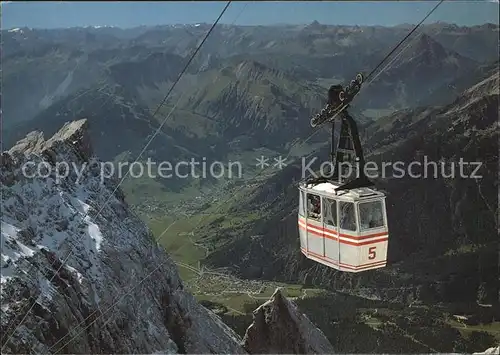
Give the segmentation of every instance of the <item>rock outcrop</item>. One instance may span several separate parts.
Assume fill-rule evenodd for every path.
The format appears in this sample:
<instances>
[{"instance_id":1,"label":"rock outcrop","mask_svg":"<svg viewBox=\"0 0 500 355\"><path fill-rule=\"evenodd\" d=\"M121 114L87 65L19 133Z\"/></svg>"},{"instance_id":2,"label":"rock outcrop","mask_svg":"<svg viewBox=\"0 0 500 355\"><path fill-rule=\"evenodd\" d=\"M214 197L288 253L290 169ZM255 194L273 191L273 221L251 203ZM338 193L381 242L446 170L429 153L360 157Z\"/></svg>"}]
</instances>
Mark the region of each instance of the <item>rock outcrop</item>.
<instances>
[{"instance_id":1,"label":"rock outcrop","mask_svg":"<svg viewBox=\"0 0 500 355\"><path fill-rule=\"evenodd\" d=\"M247 330L244 340L244 347L250 353L283 353L287 354L294 353L335 353L333 347L322 332L303 314L299 311L296 305L292 301L287 300L281 293L279 288L274 293L270 300L263 304L254 311L254 320Z\"/></svg>"},{"instance_id":2,"label":"rock outcrop","mask_svg":"<svg viewBox=\"0 0 500 355\"><path fill-rule=\"evenodd\" d=\"M65 125L55 136L46 141L41 134L33 132L7 152L1 154L0 173L2 199L1 236L2 259L1 270L1 315L2 353L244 353L239 337L215 315L197 303L193 296L185 290L174 263L157 243L144 223L128 209L116 180L102 173L105 166L93 155L88 136L87 120L80 120Z\"/></svg>"}]
</instances>

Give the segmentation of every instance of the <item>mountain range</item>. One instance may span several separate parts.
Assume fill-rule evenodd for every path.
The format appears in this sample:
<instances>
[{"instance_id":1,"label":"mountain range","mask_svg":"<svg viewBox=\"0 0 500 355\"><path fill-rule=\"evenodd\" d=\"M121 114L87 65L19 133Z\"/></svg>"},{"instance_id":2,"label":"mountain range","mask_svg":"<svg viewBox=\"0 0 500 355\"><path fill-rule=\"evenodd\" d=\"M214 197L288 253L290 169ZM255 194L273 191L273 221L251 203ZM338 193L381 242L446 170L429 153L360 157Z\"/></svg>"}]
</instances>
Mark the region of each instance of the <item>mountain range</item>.
<instances>
[{"instance_id":1,"label":"mountain range","mask_svg":"<svg viewBox=\"0 0 500 355\"><path fill-rule=\"evenodd\" d=\"M472 352L498 345L499 299L498 228L498 24L464 27L441 23L422 25L388 60L380 62L410 30L412 26L330 26L314 22L308 25L252 26L218 25L165 101L160 105L210 26L206 24L130 28L94 27L46 30L23 28L1 31L3 44L2 59L2 146L5 151L36 130L46 137L57 136L65 123L85 118L88 123L88 142L97 158L110 162L155 161L188 161L192 159L243 163L245 174L241 179L127 178L122 185L125 204L144 221L176 262L187 288L208 308L220 313L221 317L242 339L253 320L251 312L271 295L266 292L276 283L302 287L296 303L321 330L337 352ZM298 182L301 178L301 157L327 159L330 150L328 129L311 129L309 119L325 105L328 86L348 83L359 71L367 75L381 62L379 70L369 76L349 109L358 122L367 160L408 162L424 158L449 165L458 161L481 162L480 179L441 177L426 179L399 178L391 175L376 179L376 187L387 194L390 239L387 268L354 275L341 273L305 259L299 251L297 231ZM151 351L134 343L111 351ZM264 171L255 166L256 158L268 157L270 168ZM272 166L273 158L287 157L283 169ZM367 339L361 344L350 330L355 329ZM260 297L253 284L262 283L265 295ZM252 291L242 290L241 284L251 285ZM267 329L264 321L254 329Z\"/></svg>"}]
</instances>

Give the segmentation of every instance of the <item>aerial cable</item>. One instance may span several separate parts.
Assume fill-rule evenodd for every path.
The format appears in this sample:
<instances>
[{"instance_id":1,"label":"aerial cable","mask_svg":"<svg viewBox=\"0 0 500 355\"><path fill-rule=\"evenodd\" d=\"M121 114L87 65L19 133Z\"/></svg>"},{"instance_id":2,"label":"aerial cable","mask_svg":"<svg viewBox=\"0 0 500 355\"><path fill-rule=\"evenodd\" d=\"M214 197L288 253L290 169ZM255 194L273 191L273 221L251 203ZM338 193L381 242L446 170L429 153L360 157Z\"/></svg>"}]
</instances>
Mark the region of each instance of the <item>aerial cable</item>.
<instances>
[{"instance_id":1,"label":"aerial cable","mask_svg":"<svg viewBox=\"0 0 500 355\"><path fill-rule=\"evenodd\" d=\"M430 12L405 36L382 60L366 77L366 79L367 79L372 76L375 71L382 65L384 61L396 51L402 43L416 31L420 26L445 0L440 0Z\"/></svg>"},{"instance_id":2,"label":"aerial cable","mask_svg":"<svg viewBox=\"0 0 500 355\"><path fill-rule=\"evenodd\" d=\"M161 108L166 102L169 96L184 74L196 55L208 38L232 2L229 0L203 39L199 44L182 70L163 99L153 113L152 118L159 112ZM103 312L87 326L72 337L63 345L54 352L56 353L60 351L91 325L95 323L98 319L106 313L122 300L126 296L144 281L151 276L151 274L164 264L162 263L151 273L138 283L139 284L127 292ZM138 156L135 161L137 162L141 156L169 118L175 109L180 100L178 100L176 104L162 122ZM129 172L128 170L127 172L118 184L97 214L97 216L100 214L106 205L127 176ZM68 333L51 346L50 350L54 348L58 344L70 334ZM246 7L245 6L238 16L238 18Z\"/></svg>"},{"instance_id":3,"label":"aerial cable","mask_svg":"<svg viewBox=\"0 0 500 355\"><path fill-rule=\"evenodd\" d=\"M152 118L159 112L161 108L166 102L169 96L184 74L196 55L208 38L232 2L229 0L203 39L197 47L173 84L163 99L153 113ZM123 297L127 295L153 274L152 273L147 276L137 285L130 290L117 301L110 306L107 310L103 312L86 327L56 351L56 353L66 346L84 330L97 321L97 319L106 313L118 303ZM169 118L177 103L160 125L143 149L135 161L138 161L141 156ZM128 174L128 170L124 177L120 181L116 187L97 214L96 217L100 214L106 205L124 180ZM56 342L49 350L53 349L60 342L70 334L67 334ZM246 5L237 16L239 17L246 7ZM160 264L153 272L160 268L164 264Z\"/></svg>"},{"instance_id":4,"label":"aerial cable","mask_svg":"<svg viewBox=\"0 0 500 355\"><path fill-rule=\"evenodd\" d=\"M194 58L208 38L232 2L229 0L207 33L191 55L188 61L169 90L152 115L153 119L159 111L166 102L171 93L187 70ZM163 121L144 147L135 161L136 163L165 124L170 115L168 115ZM28 314L37 302L35 300L21 321L15 328L13 332L8 337L2 347L3 350L17 330L24 322ZM110 195L96 215L96 219L100 214L129 173L129 170L127 172ZM51 281L57 275L59 270L65 265L73 251L71 249L64 259L57 271L49 281ZM88 216L88 212L83 216L82 221Z\"/></svg>"},{"instance_id":5,"label":"aerial cable","mask_svg":"<svg viewBox=\"0 0 500 355\"><path fill-rule=\"evenodd\" d=\"M157 108L152 115L154 117L165 103L170 95L174 88L178 83L186 71L196 55L199 51L210 35L228 8L232 1L228 1L226 5L203 39L197 47L184 67L174 82L162 101L160 103ZM153 136L143 150L144 151L148 146L162 127L167 120L164 120Z\"/></svg>"},{"instance_id":6,"label":"aerial cable","mask_svg":"<svg viewBox=\"0 0 500 355\"><path fill-rule=\"evenodd\" d=\"M248 3L245 3L244 7L242 9L238 14L231 24L234 24L237 20L242 14L244 12L248 5ZM184 94L185 93L183 93L172 109L170 111L166 119L168 119L171 115L181 100ZM160 236L156 238L156 241L160 240L162 236L166 233L171 226L173 224L171 224L164 230ZM66 338L69 334L67 334L64 336L55 343L49 350L53 349L62 339ZM95 312L91 314L86 318L86 319L76 326L78 327L90 318ZM74 339L75 338L71 338L66 344L66 345ZM97 317L96 319L93 321L97 321ZM108 319L108 321L106 323L110 321Z\"/></svg>"},{"instance_id":7,"label":"aerial cable","mask_svg":"<svg viewBox=\"0 0 500 355\"><path fill-rule=\"evenodd\" d=\"M360 91L367 87L370 84L379 76L385 71L389 69L393 63L397 60L412 43L414 39L413 39L395 56L373 77L368 82L364 83L360 90ZM342 106L333 116L329 121L323 122L317 126L317 128L322 127L325 123L330 122L342 112L350 105L346 104L341 104L338 106ZM302 144L305 144L317 134L321 131L319 129L312 132L306 139L302 141ZM309 157L317 151L312 151L314 152L309 153L305 158Z\"/></svg>"},{"instance_id":8,"label":"aerial cable","mask_svg":"<svg viewBox=\"0 0 500 355\"><path fill-rule=\"evenodd\" d=\"M155 267L154 269L127 292L123 295L114 303L99 316L100 317L106 313L117 304L125 297L131 293L137 288L145 281L150 278L153 274L163 266L164 262ZM216 211L218 211L222 205L224 205L229 201L236 196L237 193L233 194L227 199L222 202L217 206ZM206 218L201 218L196 224L193 228L192 231L196 230ZM81 333L83 330L76 335L72 338L64 345L57 350L56 353L58 352ZM285 160L287 160L291 153L291 151L300 141L296 141L290 148L290 151ZM320 130L316 130L302 143L304 143L314 136ZM268 169L263 169L253 178L255 179L262 175ZM89 324L83 329L86 329L96 322L97 318ZM342 109L343 111L347 106L346 104ZM55 345L50 348L52 349L57 344L53 344ZM399 56L403 51L402 51L397 55ZM389 63L384 69L384 70L388 67ZM441 0L440 3L441 3L445 0ZM225 187L221 187L220 191L221 190ZM309 156L314 153L313 151ZM433 11L436 9L434 7ZM162 234L166 233L164 231ZM391 55L393 51L392 50Z\"/></svg>"},{"instance_id":9,"label":"aerial cable","mask_svg":"<svg viewBox=\"0 0 500 355\"><path fill-rule=\"evenodd\" d=\"M165 103L176 84L178 83L196 55L222 17L232 1L228 1L221 13L196 49L164 98L158 106L152 115L154 117ZM386 56L367 77L368 79L398 47L430 16L444 0L440 0L438 4L412 29L408 35L403 38L397 46L388 54ZM139 282L139 284L134 287L104 312L101 316L120 301L124 297L127 295L151 276L157 270L161 267L162 263L149 274ZM136 160L138 160L161 129L166 122L169 116L163 121L141 152ZM127 172L103 206L98 212L97 216L100 214L113 195L127 176L128 174L128 170ZM56 351L57 352L60 350L76 337L76 336L63 346ZM61 341L65 336L52 346L51 349ZM85 328L86 329L97 320L97 318ZM11 335L12 336L21 324L19 324ZM348 106L346 105L340 110L342 111ZM310 139L313 134L304 141L305 142ZM293 148L299 142L297 142L291 147ZM262 170L255 178L262 174ZM10 338L10 336L4 345L5 346ZM194 229L202 222L200 221Z\"/></svg>"},{"instance_id":10,"label":"aerial cable","mask_svg":"<svg viewBox=\"0 0 500 355\"><path fill-rule=\"evenodd\" d=\"M38 296L37 298L31 305L19 323L15 328L12 333L8 336L4 344L1 349L3 351L4 348L20 326L23 324L27 317L29 313L33 308L35 306L37 299L38 301ZM57 275L71 255L71 250L66 256L65 258L61 264L57 269L50 279L48 280L50 284L51 283ZM55 260L54 262L51 266L53 267L55 263ZM15 317L14 320L15 322Z\"/></svg>"},{"instance_id":11,"label":"aerial cable","mask_svg":"<svg viewBox=\"0 0 500 355\"><path fill-rule=\"evenodd\" d=\"M436 6L432 9L427 14L396 46L389 52L369 74L362 81L368 80L376 71L404 42L408 38L419 28L422 24L445 0L440 0ZM396 60L411 44L414 39L412 39L386 66L374 77L360 88L361 90L372 82L380 75L392 65ZM328 120L323 122L316 127L322 126L325 122L330 122L336 117L345 109L349 106L348 102L339 105L340 109ZM311 134L303 143L307 142L311 138L319 131L316 131Z\"/></svg>"},{"instance_id":12,"label":"aerial cable","mask_svg":"<svg viewBox=\"0 0 500 355\"><path fill-rule=\"evenodd\" d=\"M228 8L232 1L228 1L226 5L221 12L218 17L209 30L203 39L197 47L180 73L163 99L155 110L152 114L153 119L156 116L161 108L166 102L171 93L182 77L187 70L194 58L208 38ZM161 130L175 108L175 106L162 122L136 158L133 164L139 160L142 155L146 150L156 136ZM111 198L121 185L128 175L130 171L130 168L122 178L96 215L97 218L100 214Z\"/></svg>"},{"instance_id":13,"label":"aerial cable","mask_svg":"<svg viewBox=\"0 0 500 355\"><path fill-rule=\"evenodd\" d=\"M370 78L376 71L386 60L389 56L393 54L404 42L408 38L419 28L422 24L437 8L440 5L444 2L444 0L440 0L438 4L412 29L385 57L368 75L366 79ZM363 86L362 85L361 90L376 79L384 71L388 69L406 49L410 46L414 39L413 39L388 63L384 66L380 72ZM314 130L304 141L303 139L302 144L306 143L321 130ZM348 104L341 104L342 107L335 114L330 120L336 117L344 110L348 107ZM325 121L317 126L318 128L328 121ZM308 157L315 153L315 150L307 155ZM297 145L297 141L290 149L290 150ZM290 155L288 153L287 159ZM257 177L261 174L259 174L255 177ZM227 202L225 200L224 204Z\"/></svg>"}]
</instances>

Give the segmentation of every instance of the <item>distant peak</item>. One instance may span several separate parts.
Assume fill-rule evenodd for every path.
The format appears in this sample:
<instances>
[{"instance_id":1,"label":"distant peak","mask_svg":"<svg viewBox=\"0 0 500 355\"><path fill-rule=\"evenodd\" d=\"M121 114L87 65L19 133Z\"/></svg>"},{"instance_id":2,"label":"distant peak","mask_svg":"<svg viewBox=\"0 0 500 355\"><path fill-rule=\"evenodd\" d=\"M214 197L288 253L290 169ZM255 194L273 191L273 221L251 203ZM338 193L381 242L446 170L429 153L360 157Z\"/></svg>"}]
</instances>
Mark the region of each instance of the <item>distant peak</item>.
<instances>
[{"instance_id":1,"label":"distant peak","mask_svg":"<svg viewBox=\"0 0 500 355\"><path fill-rule=\"evenodd\" d=\"M413 48L405 55L408 57L416 57L421 55L425 55L426 57L438 59L442 59L448 56L447 50L438 42L428 35L423 32L411 47Z\"/></svg>"},{"instance_id":2,"label":"distant peak","mask_svg":"<svg viewBox=\"0 0 500 355\"><path fill-rule=\"evenodd\" d=\"M311 29L319 28L321 28L324 26L321 24L316 20L315 20L308 25L304 27L306 28Z\"/></svg>"},{"instance_id":3,"label":"distant peak","mask_svg":"<svg viewBox=\"0 0 500 355\"><path fill-rule=\"evenodd\" d=\"M432 49L435 47L441 47L441 45L428 35L424 33L420 36L420 37L417 42L417 47L422 50L423 49Z\"/></svg>"},{"instance_id":4,"label":"distant peak","mask_svg":"<svg viewBox=\"0 0 500 355\"><path fill-rule=\"evenodd\" d=\"M262 70L268 68L263 64L261 63L250 59L246 59L246 60L241 61L238 66L241 68L245 67L248 68L257 68Z\"/></svg>"},{"instance_id":5,"label":"distant peak","mask_svg":"<svg viewBox=\"0 0 500 355\"><path fill-rule=\"evenodd\" d=\"M430 44L433 43L437 43L432 37L425 33L422 33L419 38L419 42L422 43Z\"/></svg>"},{"instance_id":6,"label":"distant peak","mask_svg":"<svg viewBox=\"0 0 500 355\"><path fill-rule=\"evenodd\" d=\"M234 71L236 75L238 78L258 75L262 75L263 72L268 68L264 65L255 61L251 60L244 60L238 63L237 63L235 67L234 66Z\"/></svg>"}]
</instances>

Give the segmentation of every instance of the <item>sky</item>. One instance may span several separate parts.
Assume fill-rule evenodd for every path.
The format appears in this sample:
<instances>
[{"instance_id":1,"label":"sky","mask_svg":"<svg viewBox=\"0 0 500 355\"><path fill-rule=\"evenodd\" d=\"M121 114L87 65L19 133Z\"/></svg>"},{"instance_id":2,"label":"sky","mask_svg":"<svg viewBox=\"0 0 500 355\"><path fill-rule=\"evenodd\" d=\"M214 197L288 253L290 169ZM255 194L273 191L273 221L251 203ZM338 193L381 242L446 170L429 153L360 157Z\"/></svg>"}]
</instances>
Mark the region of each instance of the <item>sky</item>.
<instances>
[{"instance_id":1,"label":"sky","mask_svg":"<svg viewBox=\"0 0 500 355\"><path fill-rule=\"evenodd\" d=\"M227 2L155 2L143 1L129 2L125 1L103 2L71 2L67 1L37 2L6 1L2 2L2 29L9 29L19 27L42 28L58 28L88 26L115 26L125 28L148 25L213 23ZM238 1L232 3L220 22L240 25L307 24L316 20L322 24L353 25L375 25L392 26L404 23L414 24L420 21L437 2L427 1L370 1L316 2L312 1L296 2L292 1L272 2L257 1L251 2ZM498 0L479 0L469 1L447 0L427 19L426 23L439 21L468 26L486 23L499 24L499 7Z\"/></svg>"}]
</instances>

